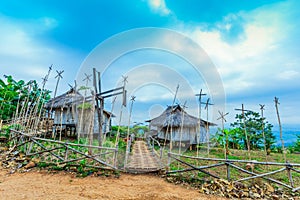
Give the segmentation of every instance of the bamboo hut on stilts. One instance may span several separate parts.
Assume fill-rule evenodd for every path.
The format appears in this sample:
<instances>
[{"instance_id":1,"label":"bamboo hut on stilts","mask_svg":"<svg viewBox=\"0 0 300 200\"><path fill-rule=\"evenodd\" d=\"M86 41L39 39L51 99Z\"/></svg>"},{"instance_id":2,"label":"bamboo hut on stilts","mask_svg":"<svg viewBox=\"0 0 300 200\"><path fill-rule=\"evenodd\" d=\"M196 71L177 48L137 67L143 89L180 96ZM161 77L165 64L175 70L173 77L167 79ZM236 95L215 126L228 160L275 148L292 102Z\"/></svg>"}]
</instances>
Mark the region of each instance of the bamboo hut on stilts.
<instances>
[{"instance_id":1,"label":"bamboo hut on stilts","mask_svg":"<svg viewBox=\"0 0 300 200\"><path fill-rule=\"evenodd\" d=\"M175 143L175 146L179 146L179 144L191 146L189 145L196 145L199 140L201 144L207 142L206 139L207 126L215 126L215 124L198 118L188 114L179 104L174 106L168 106L166 110L159 116L155 118L145 121L149 123L149 129L152 136L163 142L163 141L167 140L169 143L172 138L172 142ZM171 129L167 127L172 127L172 131L168 131ZM200 132L199 127L202 128ZM202 135L199 135L199 131ZM199 125L199 121L201 125Z\"/></svg>"}]
</instances>

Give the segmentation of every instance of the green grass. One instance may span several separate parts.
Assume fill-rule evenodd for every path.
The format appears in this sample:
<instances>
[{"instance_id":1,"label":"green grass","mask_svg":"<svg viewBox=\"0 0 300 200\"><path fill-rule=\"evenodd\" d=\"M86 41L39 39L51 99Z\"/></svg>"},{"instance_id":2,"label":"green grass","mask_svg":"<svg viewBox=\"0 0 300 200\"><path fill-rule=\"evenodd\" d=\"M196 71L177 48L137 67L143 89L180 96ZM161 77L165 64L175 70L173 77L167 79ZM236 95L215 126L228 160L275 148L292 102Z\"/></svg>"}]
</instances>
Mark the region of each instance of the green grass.
<instances>
[{"instance_id":1,"label":"green grass","mask_svg":"<svg viewBox=\"0 0 300 200\"><path fill-rule=\"evenodd\" d=\"M251 160L255 160L263 162L277 162L284 163L284 158L283 154L279 153L272 153L268 156L266 161L266 156L264 151L251 151ZM180 177L184 177L184 180L197 177L199 181L208 180L212 180L212 177L198 171L192 171L188 172L180 173ZM248 156L248 152L245 150L233 150L231 149L227 159L240 160L249 160ZM273 166L261 165L257 164L254 168L254 173L260 174L269 172L277 170L283 168L283 166ZM185 158L181 157L181 161L182 160L186 162L195 166L201 166L214 164L219 162L215 161L199 160L189 158ZM205 170L220 177L226 179L227 177L227 170L226 166L222 166L218 167L212 168ZM230 176L232 180L237 180L243 178L250 176L234 168L230 167ZM287 170L279 173L268 176L283 182L289 185L289 179L287 175ZM211 158L224 158L224 150L220 148L211 148L209 156ZM292 153L286 155L287 161L291 163L300 163L300 154L290 154ZM174 170L190 168L185 165L180 163L173 160L171 164L170 169ZM300 173L292 172L293 180L295 186L300 187ZM208 157L207 151L205 147L201 147L198 153L198 156L206 158ZM197 157L197 153L194 149L193 151L187 150L184 155ZM247 163L233 163L236 165L244 169L245 169ZM300 166L296 168L300 171ZM260 179L261 182L264 179ZM177 175L179 176L179 172Z\"/></svg>"}]
</instances>

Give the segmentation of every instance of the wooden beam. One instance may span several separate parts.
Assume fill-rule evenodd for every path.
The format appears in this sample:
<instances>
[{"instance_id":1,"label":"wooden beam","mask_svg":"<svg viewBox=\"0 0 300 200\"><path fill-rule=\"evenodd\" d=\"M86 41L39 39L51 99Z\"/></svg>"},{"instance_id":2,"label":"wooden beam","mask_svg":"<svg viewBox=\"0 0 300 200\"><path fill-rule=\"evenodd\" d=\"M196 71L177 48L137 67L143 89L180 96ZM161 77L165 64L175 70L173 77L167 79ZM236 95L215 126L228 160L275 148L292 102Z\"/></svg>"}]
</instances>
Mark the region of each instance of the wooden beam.
<instances>
[{"instance_id":1,"label":"wooden beam","mask_svg":"<svg viewBox=\"0 0 300 200\"><path fill-rule=\"evenodd\" d=\"M125 89L124 88L124 86L123 86L121 87L120 87L106 91L99 94L98 95L98 96L102 96L102 95L110 93L116 91Z\"/></svg>"},{"instance_id":2,"label":"wooden beam","mask_svg":"<svg viewBox=\"0 0 300 200\"><path fill-rule=\"evenodd\" d=\"M119 95L124 93L122 92L124 91L120 92L108 95L104 96L102 96L103 99L106 98Z\"/></svg>"}]
</instances>

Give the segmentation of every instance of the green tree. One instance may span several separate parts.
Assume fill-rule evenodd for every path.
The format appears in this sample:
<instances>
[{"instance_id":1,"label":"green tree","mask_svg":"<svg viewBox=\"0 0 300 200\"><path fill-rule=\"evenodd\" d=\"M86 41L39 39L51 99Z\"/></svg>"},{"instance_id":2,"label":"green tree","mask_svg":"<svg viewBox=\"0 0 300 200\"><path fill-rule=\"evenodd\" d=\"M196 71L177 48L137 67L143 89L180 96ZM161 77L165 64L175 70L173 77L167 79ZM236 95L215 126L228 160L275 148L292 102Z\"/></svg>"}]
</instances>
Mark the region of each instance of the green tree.
<instances>
[{"instance_id":1,"label":"green tree","mask_svg":"<svg viewBox=\"0 0 300 200\"><path fill-rule=\"evenodd\" d=\"M299 152L300 152L300 135L297 135L297 140L294 146L294 151Z\"/></svg>"},{"instance_id":2,"label":"green tree","mask_svg":"<svg viewBox=\"0 0 300 200\"><path fill-rule=\"evenodd\" d=\"M141 137L145 134L144 133L148 132L149 131L149 127L148 126L136 125L137 126L133 126L130 131L130 132L135 134L136 136Z\"/></svg>"},{"instance_id":3,"label":"green tree","mask_svg":"<svg viewBox=\"0 0 300 200\"><path fill-rule=\"evenodd\" d=\"M31 110L35 108L39 111L42 107L50 98L50 92L51 91L39 88L36 81L32 81L26 82L22 80L18 81L14 80L11 76L5 76L6 81L0 79L0 120L7 120L12 119L18 107L20 111L23 107L23 111L26 107L26 113L30 113Z\"/></svg>"},{"instance_id":4,"label":"green tree","mask_svg":"<svg viewBox=\"0 0 300 200\"><path fill-rule=\"evenodd\" d=\"M235 118L236 120L235 122L231 124L231 127L233 127L237 133L244 148L245 150L247 147L247 140L245 134L245 130L246 130L248 137L251 150L252 149L262 149L264 146L264 141L262 128L263 129L264 126L265 144L266 142L266 148L268 151L275 142L275 137L273 133L272 132L272 127L273 127L269 122L264 119L266 118L262 118L259 113L251 111L246 111L248 112L245 112L244 116L241 114L237 114Z\"/></svg>"}]
</instances>

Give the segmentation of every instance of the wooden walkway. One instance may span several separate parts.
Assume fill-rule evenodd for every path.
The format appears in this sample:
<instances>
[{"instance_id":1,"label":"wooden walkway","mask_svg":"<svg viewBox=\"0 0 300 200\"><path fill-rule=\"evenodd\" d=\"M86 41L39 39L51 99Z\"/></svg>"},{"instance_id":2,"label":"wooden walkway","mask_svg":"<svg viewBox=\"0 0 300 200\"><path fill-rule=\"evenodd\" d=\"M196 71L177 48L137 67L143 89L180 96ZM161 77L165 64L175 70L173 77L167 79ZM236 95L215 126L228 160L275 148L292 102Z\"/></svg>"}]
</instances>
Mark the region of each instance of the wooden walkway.
<instances>
[{"instance_id":1,"label":"wooden walkway","mask_svg":"<svg viewBox=\"0 0 300 200\"><path fill-rule=\"evenodd\" d=\"M158 171L161 169L161 165L157 156L150 151L145 141L135 141L135 142L132 148L132 151L129 157L129 161L125 168L127 172L134 173L145 173Z\"/></svg>"}]
</instances>

